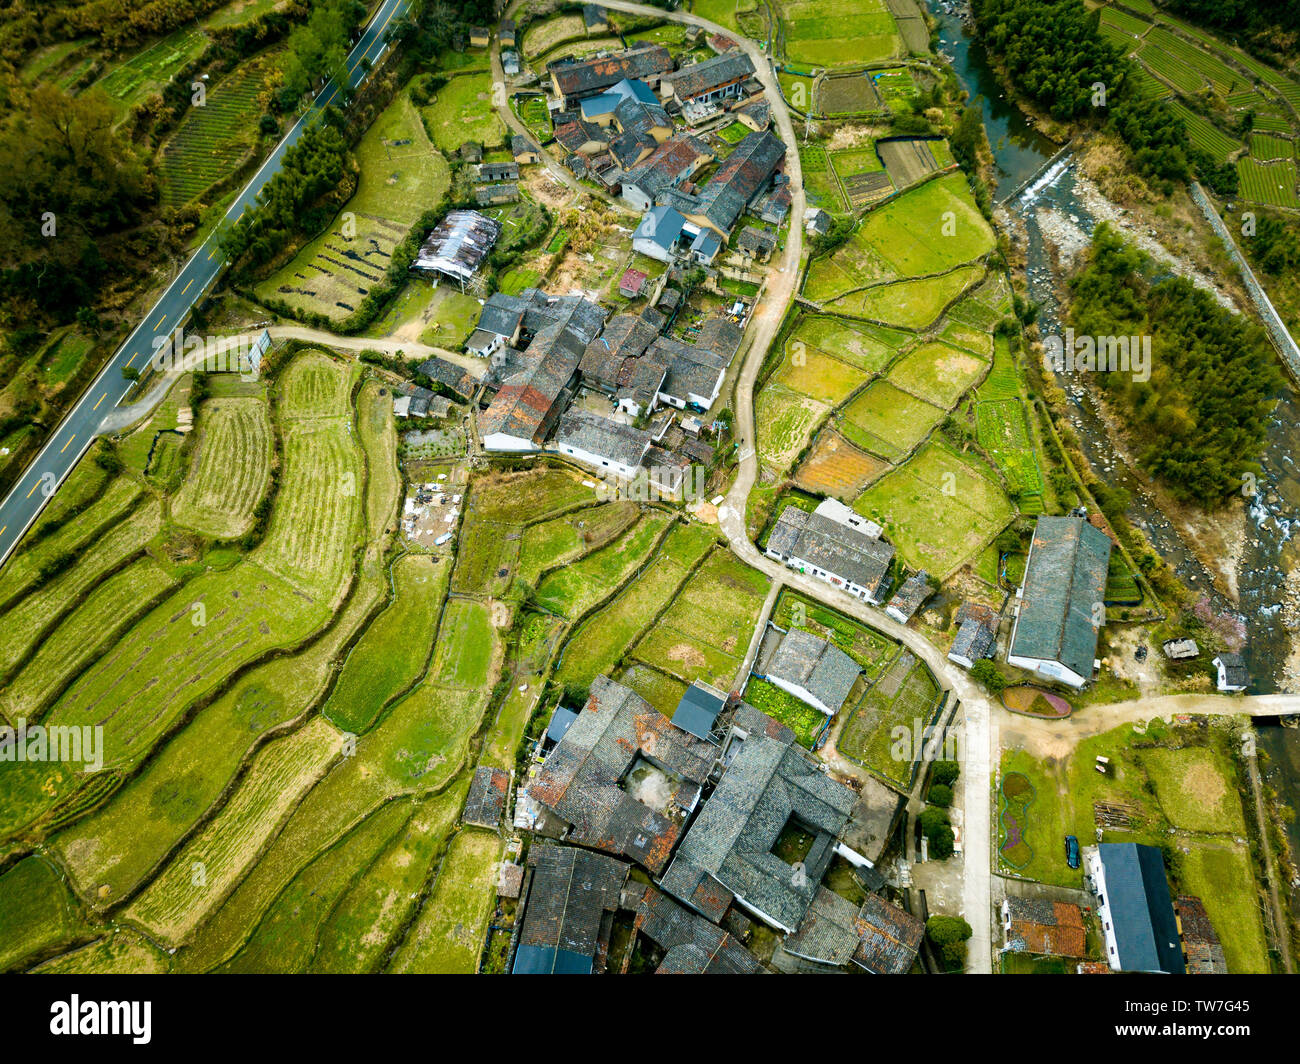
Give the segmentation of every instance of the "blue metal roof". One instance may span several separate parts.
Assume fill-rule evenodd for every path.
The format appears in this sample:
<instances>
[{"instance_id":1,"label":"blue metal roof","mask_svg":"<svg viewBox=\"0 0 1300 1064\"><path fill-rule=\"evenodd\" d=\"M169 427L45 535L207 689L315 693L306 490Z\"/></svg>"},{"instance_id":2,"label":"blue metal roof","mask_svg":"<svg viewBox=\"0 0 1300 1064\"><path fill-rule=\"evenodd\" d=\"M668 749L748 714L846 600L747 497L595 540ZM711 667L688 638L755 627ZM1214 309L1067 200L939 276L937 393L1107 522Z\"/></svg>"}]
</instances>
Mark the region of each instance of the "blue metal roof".
<instances>
[{"instance_id":1,"label":"blue metal roof","mask_svg":"<svg viewBox=\"0 0 1300 1064\"><path fill-rule=\"evenodd\" d=\"M683 695L671 718L674 725L700 738L709 739L715 721L725 705L725 699L712 692L697 683L693 683Z\"/></svg>"},{"instance_id":2,"label":"blue metal roof","mask_svg":"<svg viewBox=\"0 0 1300 1064\"><path fill-rule=\"evenodd\" d=\"M1185 966L1162 855L1157 848L1131 843L1099 845L1099 853L1105 872L1105 891L1118 953L1119 967L1127 971L1184 974Z\"/></svg>"},{"instance_id":3,"label":"blue metal roof","mask_svg":"<svg viewBox=\"0 0 1300 1064\"><path fill-rule=\"evenodd\" d=\"M552 716L545 738L558 743L578 716L577 711L558 705Z\"/></svg>"},{"instance_id":4,"label":"blue metal roof","mask_svg":"<svg viewBox=\"0 0 1300 1064\"><path fill-rule=\"evenodd\" d=\"M660 205L653 208L645 213L634 234L634 239L648 239L664 249L670 249L678 239L686 221L683 215L672 207Z\"/></svg>"}]
</instances>

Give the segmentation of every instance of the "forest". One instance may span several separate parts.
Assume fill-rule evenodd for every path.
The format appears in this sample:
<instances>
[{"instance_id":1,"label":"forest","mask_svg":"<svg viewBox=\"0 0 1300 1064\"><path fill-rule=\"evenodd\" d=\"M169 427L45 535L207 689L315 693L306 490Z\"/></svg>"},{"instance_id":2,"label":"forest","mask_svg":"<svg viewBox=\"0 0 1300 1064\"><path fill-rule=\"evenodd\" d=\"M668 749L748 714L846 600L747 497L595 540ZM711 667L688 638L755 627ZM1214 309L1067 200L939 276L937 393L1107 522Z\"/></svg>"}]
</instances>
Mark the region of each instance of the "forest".
<instances>
[{"instance_id":1,"label":"forest","mask_svg":"<svg viewBox=\"0 0 1300 1064\"><path fill-rule=\"evenodd\" d=\"M1207 154L1191 147L1183 122L1163 102L1145 97L1130 78L1132 64L1099 35L1099 11L1089 12L1079 0L976 0L972 4L982 38L991 54L1003 64L1015 88L1061 123L1095 123L1115 131L1131 150L1135 170L1165 193L1194 174L1220 194L1229 195L1236 191L1235 170L1218 166Z\"/></svg>"},{"instance_id":2,"label":"forest","mask_svg":"<svg viewBox=\"0 0 1300 1064\"><path fill-rule=\"evenodd\" d=\"M1142 251L1126 244L1117 232L1104 224L1096 230L1086 266L1071 280L1069 321L1078 336L1151 336L1153 363L1150 379L1143 382L1126 373L1098 373L1098 381L1141 445L1138 465L1163 482L1175 497L1212 509L1241 489L1245 475L1254 472L1265 441L1268 418L1283 382L1273 351L1261 327L1222 307L1212 296L1181 277L1162 275Z\"/></svg>"}]
</instances>

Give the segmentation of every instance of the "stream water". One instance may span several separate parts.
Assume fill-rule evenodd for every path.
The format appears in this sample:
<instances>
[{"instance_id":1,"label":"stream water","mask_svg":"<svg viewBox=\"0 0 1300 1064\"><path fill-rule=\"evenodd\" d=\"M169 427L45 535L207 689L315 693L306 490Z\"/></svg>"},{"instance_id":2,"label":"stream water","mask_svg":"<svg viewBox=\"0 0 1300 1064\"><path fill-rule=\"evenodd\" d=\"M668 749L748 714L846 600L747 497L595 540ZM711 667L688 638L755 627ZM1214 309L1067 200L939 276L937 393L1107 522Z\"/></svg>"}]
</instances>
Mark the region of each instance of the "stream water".
<instances>
[{"instance_id":1,"label":"stream water","mask_svg":"<svg viewBox=\"0 0 1300 1064\"><path fill-rule=\"evenodd\" d=\"M1300 442L1300 412L1290 391L1282 398L1271 419L1258 494L1250 506L1245 547L1235 575L1239 598L1235 604L1217 590L1211 578L1174 526L1116 453L1107 430L1086 389L1060 373L1057 378L1069 397L1069 416L1084 450L1099 478L1128 489L1132 499L1128 516L1190 587L1201 590L1201 610L1212 612L1221 628L1243 634L1253 693L1291 689L1285 673L1291 643L1279 617L1285 587L1284 558L1290 568L1289 541L1300 520L1300 475L1293 457ZM1029 293L1041 305L1039 323L1043 335L1062 332L1057 266L1042 225L1045 210L1090 236L1098 221L1080 193L1077 173L1067 157L1036 177L1059 148L1035 131L1015 106L1004 98L982 45L963 21L963 6L951 0L928 0L940 27L939 50L953 66L961 85L979 102L997 167L997 202L1035 177L1033 183L1006 206L1015 219L1023 223Z\"/></svg>"}]
</instances>

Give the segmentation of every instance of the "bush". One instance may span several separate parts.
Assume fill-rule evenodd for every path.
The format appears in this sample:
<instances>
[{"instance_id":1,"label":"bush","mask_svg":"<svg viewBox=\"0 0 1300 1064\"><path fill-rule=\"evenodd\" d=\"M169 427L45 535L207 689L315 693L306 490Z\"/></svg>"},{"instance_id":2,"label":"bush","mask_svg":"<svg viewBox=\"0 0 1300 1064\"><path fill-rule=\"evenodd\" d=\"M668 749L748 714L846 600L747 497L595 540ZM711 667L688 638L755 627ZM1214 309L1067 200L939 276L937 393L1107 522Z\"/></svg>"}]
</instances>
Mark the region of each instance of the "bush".
<instances>
[{"instance_id":1,"label":"bush","mask_svg":"<svg viewBox=\"0 0 1300 1064\"><path fill-rule=\"evenodd\" d=\"M960 766L956 761L944 760L935 762L932 769L932 783L950 787L960 777Z\"/></svg>"},{"instance_id":2,"label":"bush","mask_svg":"<svg viewBox=\"0 0 1300 1064\"><path fill-rule=\"evenodd\" d=\"M927 798L929 802L940 808L946 809L951 806L953 798L952 788L944 784L932 783L929 789Z\"/></svg>"},{"instance_id":3,"label":"bush","mask_svg":"<svg viewBox=\"0 0 1300 1064\"><path fill-rule=\"evenodd\" d=\"M926 933L931 942L938 948L946 969L950 971L961 971L964 967L966 952L966 942L971 938L973 931L967 921L959 917L936 915L930 917L926 923Z\"/></svg>"},{"instance_id":4,"label":"bush","mask_svg":"<svg viewBox=\"0 0 1300 1064\"><path fill-rule=\"evenodd\" d=\"M993 662L986 659L976 661L970 671L971 676L987 690L994 695L999 694L1007 687L1007 681L997 669Z\"/></svg>"}]
</instances>

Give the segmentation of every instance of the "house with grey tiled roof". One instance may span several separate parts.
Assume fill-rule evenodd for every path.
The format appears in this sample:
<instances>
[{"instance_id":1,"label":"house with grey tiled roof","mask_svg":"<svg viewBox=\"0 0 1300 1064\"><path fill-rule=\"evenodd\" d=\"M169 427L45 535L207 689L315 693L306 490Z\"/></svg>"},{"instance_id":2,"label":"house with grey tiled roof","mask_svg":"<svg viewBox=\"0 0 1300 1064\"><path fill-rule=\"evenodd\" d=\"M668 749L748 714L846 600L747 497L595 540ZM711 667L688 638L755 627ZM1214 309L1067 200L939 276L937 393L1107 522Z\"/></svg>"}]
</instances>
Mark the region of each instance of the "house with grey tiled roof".
<instances>
[{"instance_id":1,"label":"house with grey tiled roof","mask_svg":"<svg viewBox=\"0 0 1300 1064\"><path fill-rule=\"evenodd\" d=\"M813 901L857 800L856 792L832 779L800 748L754 732L740 746L684 839L661 882L661 888L712 921L719 922L733 902L770 926L789 935L798 928ZM788 863L773 851L789 826L812 837L811 844L798 865Z\"/></svg>"},{"instance_id":2,"label":"house with grey tiled roof","mask_svg":"<svg viewBox=\"0 0 1300 1064\"><path fill-rule=\"evenodd\" d=\"M716 747L683 731L633 691L602 675L592 680L588 702L545 760L527 790L529 796L568 826L566 837L576 843L628 858L657 874L663 871L715 762Z\"/></svg>"},{"instance_id":3,"label":"house with grey tiled roof","mask_svg":"<svg viewBox=\"0 0 1300 1064\"><path fill-rule=\"evenodd\" d=\"M715 157L713 152L701 141L695 137L682 135L672 137L662 142L643 160L630 169L623 177L621 197L635 209L646 212L654 206L656 198L661 192L679 187L699 170L701 166Z\"/></svg>"},{"instance_id":4,"label":"house with grey tiled roof","mask_svg":"<svg viewBox=\"0 0 1300 1064\"><path fill-rule=\"evenodd\" d=\"M1089 681L1093 674L1099 627L1104 621L1104 598L1111 544L1108 536L1079 516L1039 516L1026 564L1024 579L1016 597L1016 615L1007 656L1008 663L1077 688Z\"/></svg>"},{"instance_id":5,"label":"house with grey tiled roof","mask_svg":"<svg viewBox=\"0 0 1300 1064\"><path fill-rule=\"evenodd\" d=\"M633 928L666 951L655 974L764 974L765 970L757 958L733 935L681 905L652 885L630 885L624 893L625 904L635 912Z\"/></svg>"},{"instance_id":6,"label":"house with grey tiled roof","mask_svg":"<svg viewBox=\"0 0 1300 1064\"><path fill-rule=\"evenodd\" d=\"M564 100L566 107L576 107L582 99L601 93L624 79L644 80L651 88L657 88L663 75L673 69L673 61L667 49L661 45L652 44L626 51L618 55L598 57L579 61L561 60L549 65L553 91Z\"/></svg>"},{"instance_id":7,"label":"house with grey tiled roof","mask_svg":"<svg viewBox=\"0 0 1300 1064\"><path fill-rule=\"evenodd\" d=\"M486 450L521 452L538 450L565 408L585 348L602 330L606 314L602 308L575 294L551 299L538 292L525 303L522 331L536 330L520 359L520 364L503 381L491 404L479 419L479 435Z\"/></svg>"},{"instance_id":8,"label":"house with grey tiled roof","mask_svg":"<svg viewBox=\"0 0 1300 1064\"><path fill-rule=\"evenodd\" d=\"M861 667L840 649L819 636L802 629L795 628L783 633L779 643L755 672L805 703L830 716L839 713L861 673Z\"/></svg>"},{"instance_id":9,"label":"house with grey tiled roof","mask_svg":"<svg viewBox=\"0 0 1300 1064\"><path fill-rule=\"evenodd\" d=\"M862 936L853 956L854 963L873 974L905 974L910 971L917 955L924 933L924 924L920 919L875 894L868 894L859 912L858 921L862 929Z\"/></svg>"},{"instance_id":10,"label":"house with grey tiled roof","mask_svg":"<svg viewBox=\"0 0 1300 1064\"><path fill-rule=\"evenodd\" d=\"M631 866L599 853L567 846L535 844L526 859L531 872L511 970L513 974L598 974L607 955L613 914L620 907L621 893Z\"/></svg>"},{"instance_id":11,"label":"house with grey tiled roof","mask_svg":"<svg viewBox=\"0 0 1300 1064\"><path fill-rule=\"evenodd\" d=\"M726 52L680 69L663 77L662 84L665 97L682 105L697 102L710 102L722 99L740 97L745 80L754 73L753 63L745 52L737 50Z\"/></svg>"},{"instance_id":12,"label":"house with grey tiled roof","mask_svg":"<svg viewBox=\"0 0 1300 1064\"><path fill-rule=\"evenodd\" d=\"M519 167L517 163L512 162L483 162L476 169L476 181L481 182L487 182L516 181L519 176Z\"/></svg>"},{"instance_id":13,"label":"house with grey tiled roof","mask_svg":"<svg viewBox=\"0 0 1300 1064\"><path fill-rule=\"evenodd\" d=\"M797 932L785 939L782 948L788 954L816 964L831 967L845 967L851 964L878 974L904 974L910 970L918 953L924 927L920 920L876 895L868 894L861 907L822 886Z\"/></svg>"},{"instance_id":14,"label":"house with grey tiled roof","mask_svg":"<svg viewBox=\"0 0 1300 1064\"><path fill-rule=\"evenodd\" d=\"M919 570L903 582L886 606L886 613L901 623L907 623L932 592L928 574L925 570Z\"/></svg>"},{"instance_id":15,"label":"house with grey tiled roof","mask_svg":"<svg viewBox=\"0 0 1300 1064\"><path fill-rule=\"evenodd\" d=\"M580 408L569 410L560 420L554 441L557 449L562 453L603 473L611 473L626 479L632 479L641 467L654 439L651 433Z\"/></svg>"},{"instance_id":16,"label":"house with grey tiled roof","mask_svg":"<svg viewBox=\"0 0 1300 1064\"><path fill-rule=\"evenodd\" d=\"M947 655L947 659L970 670L978 660L991 659L996 655L996 622L991 623L979 617L969 617L960 623L957 634Z\"/></svg>"},{"instance_id":17,"label":"house with grey tiled roof","mask_svg":"<svg viewBox=\"0 0 1300 1064\"><path fill-rule=\"evenodd\" d=\"M670 205L692 223L710 228L725 238L740 217L768 186L785 155L785 145L770 130L749 134L719 166L711 178L698 193L687 194L675 189L663 190L656 198L657 203Z\"/></svg>"},{"instance_id":18,"label":"house with grey tiled roof","mask_svg":"<svg viewBox=\"0 0 1300 1064\"><path fill-rule=\"evenodd\" d=\"M498 829L509 789L509 774L501 768L481 766L475 772L470 785L461 819L464 823L492 829Z\"/></svg>"},{"instance_id":19,"label":"house with grey tiled roof","mask_svg":"<svg viewBox=\"0 0 1300 1064\"><path fill-rule=\"evenodd\" d=\"M861 527L836 519L820 506L811 514L793 505L788 505L778 517L764 548L767 555L798 571L811 575L868 602L879 603L894 550L893 546L879 539L878 527L864 521Z\"/></svg>"},{"instance_id":20,"label":"house with grey tiled roof","mask_svg":"<svg viewBox=\"0 0 1300 1064\"><path fill-rule=\"evenodd\" d=\"M1229 652L1223 652L1211 660L1217 671L1217 688L1220 692L1231 693L1244 691L1249 687L1250 677L1244 658L1240 654Z\"/></svg>"},{"instance_id":21,"label":"house with grey tiled roof","mask_svg":"<svg viewBox=\"0 0 1300 1064\"><path fill-rule=\"evenodd\" d=\"M619 388L623 367L627 361L639 359L659 334L656 328L636 315L620 314L611 318L600 335L587 345L580 366L583 384L614 394Z\"/></svg>"}]
</instances>

